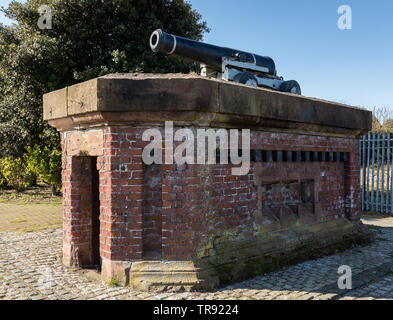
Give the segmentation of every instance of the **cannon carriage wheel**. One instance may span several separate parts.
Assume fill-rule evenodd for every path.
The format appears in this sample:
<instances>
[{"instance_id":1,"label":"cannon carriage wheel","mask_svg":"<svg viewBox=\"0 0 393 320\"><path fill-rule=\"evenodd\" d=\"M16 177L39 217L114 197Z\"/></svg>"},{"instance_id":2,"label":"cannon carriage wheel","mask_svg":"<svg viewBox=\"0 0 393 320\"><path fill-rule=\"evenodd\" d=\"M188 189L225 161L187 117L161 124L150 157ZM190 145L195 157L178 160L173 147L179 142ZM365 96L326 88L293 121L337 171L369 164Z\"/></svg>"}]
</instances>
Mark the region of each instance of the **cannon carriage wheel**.
<instances>
[{"instance_id":1,"label":"cannon carriage wheel","mask_svg":"<svg viewBox=\"0 0 393 320\"><path fill-rule=\"evenodd\" d=\"M294 80L289 80L291 81L285 81L281 84L279 90L282 92L286 92L301 95L301 90L300 86L298 82Z\"/></svg>"},{"instance_id":2,"label":"cannon carriage wheel","mask_svg":"<svg viewBox=\"0 0 393 320\"><path fill-rule=\"evenodd\" d=\"M258 87L258 81L254 74L251 72L245 71L247 72L242 72L238 74L235 76L233 81L239 83L248 85Z\"/></svg>"}]
</instances>

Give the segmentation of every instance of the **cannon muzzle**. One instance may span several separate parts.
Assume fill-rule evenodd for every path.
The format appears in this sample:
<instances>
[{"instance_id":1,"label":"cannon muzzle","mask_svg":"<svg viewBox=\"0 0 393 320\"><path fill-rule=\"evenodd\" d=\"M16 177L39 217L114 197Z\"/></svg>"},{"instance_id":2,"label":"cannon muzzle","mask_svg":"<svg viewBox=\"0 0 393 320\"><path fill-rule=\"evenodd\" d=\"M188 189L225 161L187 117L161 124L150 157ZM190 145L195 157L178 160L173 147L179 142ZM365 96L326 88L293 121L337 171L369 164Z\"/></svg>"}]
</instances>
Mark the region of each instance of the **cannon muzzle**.
<instances>
[{"instance_id":1,"label":"cannon muzzle","mask_svg":"<svg viewBox=\"0 0 393 320\"><path fill-rule=\"evenodd\" d=\"M229 57L242 56L243 62L248 62L267 69L267 74L274 76L276 75L275 62L269 57L265 57L242 51L229 48L221 47L196 41L166 33L159 29L153 32L150 38L150 47L155 52L162 52L168 54L173 54L180 57L193 60L203 64L218 72L222 72L222 63L224 57Z\"/></svg>"}]
</instances>

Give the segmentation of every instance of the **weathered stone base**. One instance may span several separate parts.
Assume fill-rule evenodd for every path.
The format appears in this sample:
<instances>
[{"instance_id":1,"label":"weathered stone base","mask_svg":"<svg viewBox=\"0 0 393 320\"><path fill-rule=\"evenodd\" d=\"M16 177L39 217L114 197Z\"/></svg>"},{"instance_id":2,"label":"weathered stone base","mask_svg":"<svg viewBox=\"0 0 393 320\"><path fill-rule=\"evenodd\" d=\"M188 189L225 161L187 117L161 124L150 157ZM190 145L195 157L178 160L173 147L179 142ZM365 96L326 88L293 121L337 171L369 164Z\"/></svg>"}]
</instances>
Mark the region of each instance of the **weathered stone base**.
<instances>
[{"instance_id":1,"label":"weathered stone base","mask_svg":"<svg viewBox=\"0 0 393 320\"><path fill-rule=\"evenodd\" d=\"M131 262L125 261L113 261L105 258L101 258L101 280L106 283L109 283L113 281L120 285L125 286L129 284L129 271L131 266Z\"/></svg>"},{"instance_id":2,"label":"weathered stone base","mask_svg":"<svg viewBox=\"0 0 393 320\"><path fill-rule=\"evenodd\" d=\"M360 245L373 241L372 233L361 223L354 223L344 219L304 226L299 226L283 230L261 234L247 239L238 239L214 242L208 256L190 261L141 261L130 263L117 261L103 260L102 271L102 278L107 281L114 278L122 279L121 283L128 284L137 289L147 290L154 289L161 289L167 286L172 287L183 287L188 290L200 289L207 290L276 270L282 267L309 259L313 259L347 249L355 244Z\"/></svg>"},{"instance_id":3,"label":"weathered stone base","mask_svg":"<svg viewBox=\"0 0 393 320\"><path fill-rule=\"evenodd\" d=\"M68 267L88 267L92 266L91 259L91 252L89 244L76 245L65 243L63 243L63 253L62 260L64 265Z\"/></svg>"},{"instance_id":4,"label":"weathered stone base","mask_svg":"<svg viewBox=\"0 0 393 320\"><path fill-rule=\"evenodd\" d=\"M212 244L215 254L201 260L201 264L214 270L215 279L200 283L205 287L210 288L212 283L221 286L236 281L242 280L276 270L282 267L303 261L320 257L344 250L354 245L366 244L373 240L372 234L361 222L353 223L344 218L332 221L308 225L297 226L275 232L265 233L243 240L226 241Z\"/></svg>"},{"instance_id":5,"label":"weathered stone base","mask_svg":"<svg viewBox=\"0 0 393 320\"><path fill-rule=\"evenodd\" d=\"M143 261L133 263L130 272L130 285L134 288L143 290L156 289L161 289L168 286L171 287L184 287L187 291L198 287L203 279L210 281L210 277L201 275L205 272L197 267L194 262L190 261Z\"/></svg>"}]
</instances>

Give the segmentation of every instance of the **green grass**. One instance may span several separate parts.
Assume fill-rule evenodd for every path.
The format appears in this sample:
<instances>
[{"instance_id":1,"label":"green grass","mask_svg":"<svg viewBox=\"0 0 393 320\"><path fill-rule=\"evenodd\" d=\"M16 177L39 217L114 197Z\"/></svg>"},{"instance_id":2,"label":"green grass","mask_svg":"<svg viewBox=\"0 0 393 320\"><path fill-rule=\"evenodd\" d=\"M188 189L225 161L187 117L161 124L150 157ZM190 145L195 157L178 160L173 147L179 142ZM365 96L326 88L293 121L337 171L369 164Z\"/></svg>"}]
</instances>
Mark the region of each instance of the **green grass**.
<instances>
[{"instance_id":1,"label":"green grass","mask_svg":"<svg viewBox=\"0 0 393 320\"><path fill-rule=\"evenodd\" d=\"M18 223L27 222L27 219L19 218L21 219L16 219L11 221L11 223Z\"/></svg>"},{"instance_id":2,"label":"green grass","mask_svg":"<svg viewBox=\"0 0 393 320\"><path fill-rule=\"evenodd\" d=\"M19 192L19 193L14 190L8 190L0 189L0 203L9 203L22 205L31 204L45 204L62 205L62 196L56 196L52 195L51 188L43 183L39 183L37 186L28 188L25 192Z\"/></svg>"},{"instance_id":3,"label":"green grass","mask_svg":"<svg viewBox=\"0 0 393 320\"><path fill-rule=\"evenodd\" d=\"M365 211L361 213L361 217L373 217L382 218L389 217L393 217L393 215L389 213L383 213L375 211Z\"/></svg>"},{"instance_id":4,"label":"green grass","mask_svg":"<svg viewBox=\"0 0 393 320\"><path fill-rule=\"evenodd\" d=\"M108 286L115 287L119 287L120 285L120 279L117 277L112 277L110 281L108 282L107 283Z\"/></svg>"}]
</instances>

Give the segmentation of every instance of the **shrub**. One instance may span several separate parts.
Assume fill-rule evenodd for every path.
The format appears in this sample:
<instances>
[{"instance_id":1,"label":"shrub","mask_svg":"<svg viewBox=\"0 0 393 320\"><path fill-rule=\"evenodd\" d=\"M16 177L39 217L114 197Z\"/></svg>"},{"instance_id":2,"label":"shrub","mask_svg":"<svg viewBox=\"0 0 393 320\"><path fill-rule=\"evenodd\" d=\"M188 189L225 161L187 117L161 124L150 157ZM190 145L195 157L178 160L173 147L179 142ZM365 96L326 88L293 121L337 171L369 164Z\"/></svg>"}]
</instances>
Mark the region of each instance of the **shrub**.
<instances>
[{"instance_id":1,"label":"shrub","mask_svg":"<svg viewBox=\"0 0 393 320\"><path fill-rule=\"evenodd\" d=\"M1 175L5 178L2 178L6 181L7 185L13 188L18 192L24 191L28 185L28 176L27 172L28 172L25 161L21 158L6 157L0 160L0 167Z\"/></svg>"},{"instance_id":2,"label":"shrub","mask_svg":"<svg viewBox=\"0 0 393 320\"><path fill-rule=\"evenodd\" d=\"M57 150L50 150L46 147L42 149L37 146L27 148L26 160L27 164L27 170L29 170L35 174L47 184L51 185L52 189L52 193L56 195L61 192L61 151Z\"/></svg>"},{"instance_id":3,"label":"shrub","mask_svg":"<svg viewBox=\"0 0 393 320\"><path fill-rule=\"evenodd\" d=\"M6 188L7 187L6 180L2 172L1 165L1 158L0 160L0 189Z\"/></svg>"}]
</instances>

